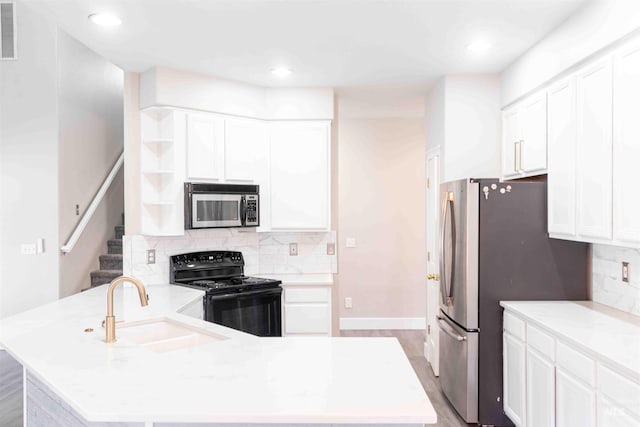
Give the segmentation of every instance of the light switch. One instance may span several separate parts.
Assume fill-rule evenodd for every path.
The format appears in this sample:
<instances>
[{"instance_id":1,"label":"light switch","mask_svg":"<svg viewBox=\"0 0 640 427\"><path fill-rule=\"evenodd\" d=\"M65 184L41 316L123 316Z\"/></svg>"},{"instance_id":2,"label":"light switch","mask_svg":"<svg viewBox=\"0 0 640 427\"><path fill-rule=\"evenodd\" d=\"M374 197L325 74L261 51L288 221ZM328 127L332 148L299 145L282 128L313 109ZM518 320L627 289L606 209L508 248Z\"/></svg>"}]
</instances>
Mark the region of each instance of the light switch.
<instances>
[{"instance_id":1,"label":"light switch","mask_svg":"<svg viewBox=\"0 0 640 427\"><path fill-rule=\"evenodd\" d=\"M327 243L327 247L326 254L329 255L335 255L335 243Z\"/></svg>"},{"instance_id":2,"label":"light switch","mask_svg":"<svg viewBox=\"0 0 640 427\"><path fill-rule=\"evenodd\" d=\"M356 238L350 237L351 238L346 238L346 244L345 244L347 248L355 248L356 246Z\"/></svg>"}]
</instances>

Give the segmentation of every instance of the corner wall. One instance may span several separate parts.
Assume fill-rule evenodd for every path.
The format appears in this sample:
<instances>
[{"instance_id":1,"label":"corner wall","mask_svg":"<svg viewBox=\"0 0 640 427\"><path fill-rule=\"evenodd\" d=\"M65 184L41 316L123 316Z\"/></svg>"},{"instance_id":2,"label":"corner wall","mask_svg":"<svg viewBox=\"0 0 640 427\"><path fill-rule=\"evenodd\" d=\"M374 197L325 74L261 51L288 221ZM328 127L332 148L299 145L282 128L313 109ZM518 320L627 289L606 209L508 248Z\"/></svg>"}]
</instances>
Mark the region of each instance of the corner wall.
<instances>
[{"instance_id":1,"label":"corner wall","mask_svg":"<svg viewBox=\"0 0 640 427\"><path fill-rule=\"evenodd\" d=\"M65 243L71 235L103 182L123 150L123 71L59 29L57 41L59 139L58 143L59 221L59 235L61 244ZM90 271L99 269L98 256L106 252L106 240L114 237L114 226L120 224L124 206L124 191L123 172L119 173L72 252L60 257L60 297L69 296L90 286ZM79 207L80 216L75 213L76 203Z\"/></svg>"},{"instance_id":2,"label":"corner wall","mask_svg":"<svg viewBox=\"0 0 640 427\"><path fill-rule=\"evenodd\" d=\"M57 106L56 41L58 34L55 26L33 11L21 1L15 3L18 23L18 60L0 61L0 264L0 318L58 299L59 255L58 206L58 135ZM24 243L35 243L38 238L45 238L45 252L37 255L21 255L20 245Z\"/></svg>"}]
</instances>

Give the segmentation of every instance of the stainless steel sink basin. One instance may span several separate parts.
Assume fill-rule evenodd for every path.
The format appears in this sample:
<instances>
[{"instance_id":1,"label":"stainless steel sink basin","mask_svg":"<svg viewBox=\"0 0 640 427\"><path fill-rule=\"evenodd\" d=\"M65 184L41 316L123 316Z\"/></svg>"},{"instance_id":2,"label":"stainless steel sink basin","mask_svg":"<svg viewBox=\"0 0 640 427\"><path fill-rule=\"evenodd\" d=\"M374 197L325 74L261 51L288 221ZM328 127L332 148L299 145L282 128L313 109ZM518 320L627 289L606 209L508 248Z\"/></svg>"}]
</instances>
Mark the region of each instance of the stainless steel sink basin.
<instances>
[{"instance_id":1,"label":"stainless steel sink basin","mask_svg":"<svg viewBox=\"0 0 640 427\"><path fill-rule=\"evenodd\" d=\"M205 344L228 339L228 337L216 334L204 329L199 328L168 318L158 318L142 321L126 323L117 326L117 340L145 347L156 352L166 352L180 349L196 347Z\"/></svg>"}]
</instances>

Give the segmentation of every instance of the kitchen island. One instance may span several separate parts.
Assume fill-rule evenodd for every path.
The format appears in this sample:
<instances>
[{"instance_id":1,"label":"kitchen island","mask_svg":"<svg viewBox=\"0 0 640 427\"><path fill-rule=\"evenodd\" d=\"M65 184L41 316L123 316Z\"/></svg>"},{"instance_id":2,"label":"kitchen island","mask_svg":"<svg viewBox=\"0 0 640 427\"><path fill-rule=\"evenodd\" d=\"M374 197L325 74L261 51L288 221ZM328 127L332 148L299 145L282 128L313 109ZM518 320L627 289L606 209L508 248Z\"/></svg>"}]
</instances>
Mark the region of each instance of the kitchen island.
<instances>
[{"instance_id":1,"label":"kitchen island","mask_svg":"<svg viewBox=\"0 0 640 427\"><path fill-rule=\"evenodd\" d=\"M181 314L182 308L191 306L204 295L201 291L177 286L148 286L149 306L141 308L135 288L119 287L114 296L116 319L123 322L115 330L122 335L126 324L145 319L167 319L212 333L225 339L173 350L153 349L121 339L113 343L104 343L104 330L101 325L106 309L106 286L102 286L5 319L0 321L0 346L23 366L26 380L26 418L29 426L82 425L93 426L109 424L173 426L190 423L209 425L228 423L257 424L395 424L415 425L436 423L436 413L397 340L392 338L260 338Z\"/></svg>"}]
</instances>

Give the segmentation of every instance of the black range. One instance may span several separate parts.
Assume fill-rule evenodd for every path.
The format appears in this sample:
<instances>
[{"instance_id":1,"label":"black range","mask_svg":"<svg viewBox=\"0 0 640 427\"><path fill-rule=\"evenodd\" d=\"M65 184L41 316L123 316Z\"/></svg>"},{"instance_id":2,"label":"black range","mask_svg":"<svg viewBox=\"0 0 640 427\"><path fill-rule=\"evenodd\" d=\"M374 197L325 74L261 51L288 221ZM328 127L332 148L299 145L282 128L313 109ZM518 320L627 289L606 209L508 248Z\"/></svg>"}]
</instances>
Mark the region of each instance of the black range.
<instances>
[{"instance_id":1,"label":"black range","mask_svg":"<svg viewBox=\"0 0 640 427\"><path fill-rule=\"evenodd\" d=\"M244 259L241 252L233 251L205 251L170 256L170 283L183 286L204 290L206 294L203 298L204 312L204 320L219 324L259 336L281 336L281 281L262 278L244 276Z\"/></svg>"}]
</instances>

